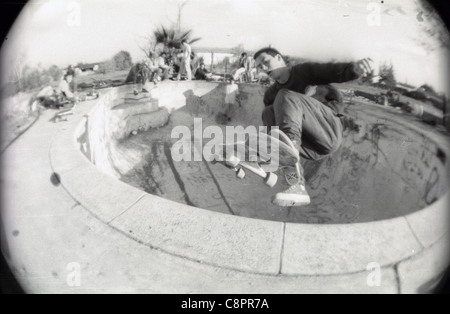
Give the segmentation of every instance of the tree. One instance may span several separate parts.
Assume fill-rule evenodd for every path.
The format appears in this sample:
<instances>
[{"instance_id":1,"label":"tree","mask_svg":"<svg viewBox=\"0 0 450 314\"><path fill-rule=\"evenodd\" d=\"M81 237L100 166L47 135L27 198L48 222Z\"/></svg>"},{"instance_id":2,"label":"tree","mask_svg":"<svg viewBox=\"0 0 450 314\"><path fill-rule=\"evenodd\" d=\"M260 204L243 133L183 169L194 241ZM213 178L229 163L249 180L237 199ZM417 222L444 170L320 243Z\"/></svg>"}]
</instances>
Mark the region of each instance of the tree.
<instances>
[{"instance_id":1,"label":"tree","mask_svg":"<svg viewBox=\"0 0 450 314\"><path fill-rule=\"evenodd\" d=\"M62 71L58 66L54 65L53 64L50 68L49 66L48 73L49 75L53 81L59 81L61 79L62 75Z\"/></svg>"},{"instance_id":2,"label":"tree","mask_svg":"<svg viewBox=\"0 0 450 314\"><path fill-rule=\"evenodd\" d=\"M186 42L190 44L200 40L202 38L193 38L192 33L192 29L184 29L181 25L182 10L188 1L184 1L184 2L178 5L178 17L176 23L172 23L167 26L161 25L158 29L154 30L152 34L146 38L146 44L140 47L143 52L148 56L152 53L154 53L157 45L161 45L163 46L162 50L172 54L174 49L180 49L182 45L182 42Z\"/></svg>"},{"instance_id":3,"label":"tree","mask_svg":"<svg viewBox=\"0 0 450 314\"><path fill-rule=\"evenodd\" d=\"M99 65L99 69L98 71L103 74L111 72L115 70L116 69L115 65L115 61L112 59L110 59L103 62Z\"/></svg>"},{"instance_id":4,"label":"tree","mask_svg":"<svg viewBox=\"0 0 450 314\"><path fill-rule=\"evenodd\" d=\"M9 75L9 79L8 77L9 82L8 83L13 85L14 87L14 92L18 92L24 88L24 75L29 68L29 67L26 63L26 54L23 52L19 52L15 55Z\"/></svg>"},{"instance_id":5,"label":"tree","mask_svg":"<svg viewBox=\"0 0 450 314\"><path fill-rule=\"evenodd\" d=\"M114 54L113 60L115 65L115 69L118 70L126 70L130 68L133 65L131 56L129 52L125 51L120 51L120 52L115 55Z\"/></svg>"},{"instance_id":6,"label":"tree","mask_svg":"<svg viewBox=\"0 0 450 314\"><path fill-rule=\"evenodd\" d=\"M201 39L202 38L192 38L192 30L178 30L176 26L173 25L169 27L162 26L153 33L155 41L155 45L158 44L163 44L165 48L177 48L177 49L181 48L182 42L186 42L189 44L191 44Z\"/></svg>"},{"instance_id":7,"label":"tree","mask_svg":"<svg viewBox=\"0 0 450 314\"><path fill-rule=\"evenodd\" d=\"M245 46L241 43L236 46L232 48L231 47L231 51L235 56L240 57L241 53L245 51L244 47Z\"/></svg>"},{"instance_id":8,"label":"tree","mask_svg":"<svg viewBox=\"0 0 450 314\"><path fill-rule=\"evenodd\" d=\"M379 72L379 76L383 79L381 79L385 84L386 85L390 87L394 87L396 85L396 81L395 76L394 69L392 64L391 64L384 63L380 65Z\"/></svg>"}]
</instances>

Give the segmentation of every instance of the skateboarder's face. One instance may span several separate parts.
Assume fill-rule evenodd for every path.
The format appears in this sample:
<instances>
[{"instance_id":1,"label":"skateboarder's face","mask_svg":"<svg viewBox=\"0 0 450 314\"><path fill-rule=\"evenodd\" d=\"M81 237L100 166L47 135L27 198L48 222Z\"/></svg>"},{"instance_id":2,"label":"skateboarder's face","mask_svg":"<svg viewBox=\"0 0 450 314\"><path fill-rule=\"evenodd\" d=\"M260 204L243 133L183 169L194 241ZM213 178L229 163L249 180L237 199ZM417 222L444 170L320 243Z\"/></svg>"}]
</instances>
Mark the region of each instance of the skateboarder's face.
<instances>
[{"instance_id":1,"label":"skateboarder's face","mask_svg":"<svg viewBox=\"0 0 450 314\"><path fill-rule=\"evenodd\" d=\"M283 74L286 69L286 65L283 59L279 54L275 56L265 53L261 53L256 59L256 67L268 75L275 80L279 79Z\"/></svg>"}]
</instances>

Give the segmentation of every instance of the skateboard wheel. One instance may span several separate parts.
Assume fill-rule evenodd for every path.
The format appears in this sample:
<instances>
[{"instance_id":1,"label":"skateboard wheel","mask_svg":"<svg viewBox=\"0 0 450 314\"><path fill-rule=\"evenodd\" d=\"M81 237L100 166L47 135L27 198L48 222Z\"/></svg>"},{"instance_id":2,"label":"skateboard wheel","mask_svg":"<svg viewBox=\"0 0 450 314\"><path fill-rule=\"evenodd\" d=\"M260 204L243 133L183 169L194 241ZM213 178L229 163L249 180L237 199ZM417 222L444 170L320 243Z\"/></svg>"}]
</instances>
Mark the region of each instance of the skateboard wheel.
<instances>
[{"instance_id":1,"label":"skateboard wheel","mask_svg":"<svg viewBox=\"0 0 450 314\"><path fill-rule=\"evenodd\" d=\"M240 159L236 156L232 156L226 160L226 165L230 167L234 168L240 163Z\"/></svg>"},{"instance_id":2,"label":"skateboard wheel","mask_svg":"<svg viewBox=\"0 0 450 314\"><path fill-rule=\"evenodd\" d=\"M245 171L241 168L240 167L236 173L236 175L239 179L243 179L245 176Z\"/></svg>"},{"instance_id":3,"label":"skateboard wheel","mask_svg":"<svg viewBox=\"0 0 450 314\"><path fill-rule=\"evenodd\" d=\"M268 173L268 174L265 180L265 184L270 187L272 188L273 187L276 185L278 178L278 176L276 174L272 173Z\"/></svg>"}]
</instances>

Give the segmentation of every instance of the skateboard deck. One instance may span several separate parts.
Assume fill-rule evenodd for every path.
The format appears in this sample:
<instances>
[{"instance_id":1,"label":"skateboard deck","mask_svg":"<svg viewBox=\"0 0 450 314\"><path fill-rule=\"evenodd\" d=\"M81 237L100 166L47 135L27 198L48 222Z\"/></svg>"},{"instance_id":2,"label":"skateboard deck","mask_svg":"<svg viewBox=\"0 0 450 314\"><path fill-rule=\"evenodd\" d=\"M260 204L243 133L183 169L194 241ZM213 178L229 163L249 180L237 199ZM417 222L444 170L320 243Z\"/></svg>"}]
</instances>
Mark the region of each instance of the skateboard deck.
<instances>
[{"instance_id":1,"label":"skateboard deck","mask_svg":"<svg viewBox=\"0 0 450 314\"><path fill-rule=\"evenodd\" d=\"M244 143L240 142L224 143L221 150L214 159L214 162L219 162L232 169L236 172L237 177L241 179L245 178L245 173L244 169L248 170L264 179L266 184L271 187L275 186L278 178L272 171L267 171L263 168L264 164L275 163L281 168L288 167L291 169L298 170L299 154L294 148L273 136L263 133L259 133L255 135L248 135ZM293 181L292 178L288 183Z\"/></svg>"},{"instance_id":2,"label":"skateboard deck","mask_svg":"<svg viewBox=\"0 0 450 314\"><path fill-rule=\"evenodd\" d=\"M60 111L55 114L55 122L56 122L63 121L61 120L67 121L67 116L73 114L74 112L74 107L71 108L67 109L65 109Z\"/></svg>"},{"instance_id":3,"label":"skateboard deck","mask_svg":"<svg viewBox=\"0 0 450 314\"><path fill-rule=\"evenodd\" d=\"M212 163L221 163L236 172L236 176L240 179L244 179L246 175L245 170L248 170L258 176L264 179L265 184L272 188L276 185L278 178L276 174L271 172L267 172L263 170L258 162L241 161L238 157L234 156L226 160L222 160L214 159Z\"/></svg>"}]
</instances>

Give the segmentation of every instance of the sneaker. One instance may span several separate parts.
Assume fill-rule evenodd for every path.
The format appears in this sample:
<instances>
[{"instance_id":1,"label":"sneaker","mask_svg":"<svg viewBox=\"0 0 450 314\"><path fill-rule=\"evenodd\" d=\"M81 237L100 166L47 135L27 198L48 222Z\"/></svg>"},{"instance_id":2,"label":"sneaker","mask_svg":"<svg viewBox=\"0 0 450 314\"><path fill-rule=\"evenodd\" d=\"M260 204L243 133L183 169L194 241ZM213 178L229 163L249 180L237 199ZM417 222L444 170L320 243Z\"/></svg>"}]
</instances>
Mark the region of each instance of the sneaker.
<instances>
[{"instance_id":1,"label":"sneaker","mask_svg":"<svg viewBox=\"0 0 450 314\"><path fill-rule=\"evenodd\" d=\"M133 93L134 95L138 95L140 93L135 89L134 88Z\"/></svg>"},{"instance_id":2,"label":"sneaker","mask_svg":"<svg viewBox=\"0 0 450 314\"><path fill-rule=\"evenodd\" d=\"M292 186L300 183L304 185L304 179L302 175L300 173L300 166L298 162L295 166L285 167L282 168L283 173L286 181L289 186Z\"/></svg>"},{"instance_id":3,"label":"sneaker","mask_svg":"<svg viewBox=\"0 0 450 314\"><path fill-rule=\"evenodd\" d=\"M307 192L305 186L300 183L292 186L283 192L277 193L272 201L273 204L279 206L283 207L296 206L302 206L310 204L310 197Z\"/></svg>"},{"instance_id":4,"label":"sneaker","mask_svg":"<svg viewBox=\"0 0 450 314\"><path fill-rule=\"evenodd\" d=\"M144 87L142 90L143 93L148 93L148 89L147 91Z\"/></svg>"}]
</instances>

